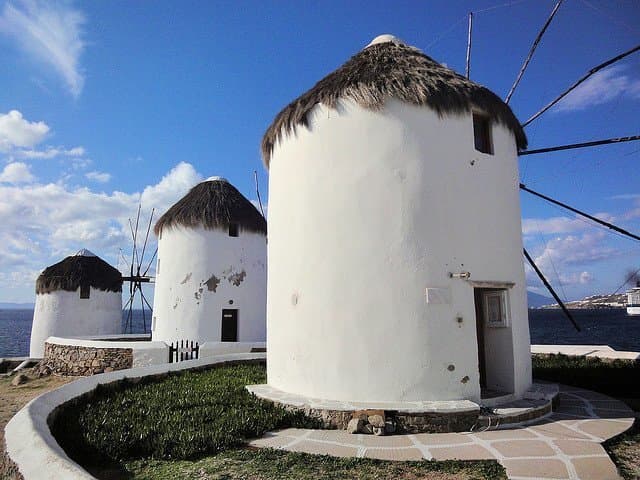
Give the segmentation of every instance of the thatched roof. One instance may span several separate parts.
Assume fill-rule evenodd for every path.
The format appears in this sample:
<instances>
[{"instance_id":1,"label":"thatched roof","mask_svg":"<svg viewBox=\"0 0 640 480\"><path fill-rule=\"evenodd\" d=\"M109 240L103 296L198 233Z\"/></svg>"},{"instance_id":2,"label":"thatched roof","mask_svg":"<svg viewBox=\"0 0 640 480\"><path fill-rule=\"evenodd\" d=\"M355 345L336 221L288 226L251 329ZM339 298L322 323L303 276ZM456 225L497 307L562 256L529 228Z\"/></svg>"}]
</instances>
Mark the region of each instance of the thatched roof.
<instances>
[{"instance_id":1,"label":"thatched roof","mask_svg":"<svg viewBox=\"0 0 640 480\"><path fill-rule=\"evenodd\" d=\"M321 80L310 90L292 102L279 113L264 135L262 142L262 154L267 167L274 147L284 134L294 133L299 126L308 126L308 115L319 102L335 110L340 99L351 99L366 109L381 110L386 100L393 97L410 104L429 107L440 115L466 113L475 108L485 112L493 122L503 124L513 132L519 149L527 148L527 139L520 123L511 110L500 98L488 89L469 80L437 62L414 47L407 46L391 36L385 35L376 39L342 66Z\"/></svg>"},{"instance_id":2,"label":"thatched roof","mask_svg":"<svg viewBox=\"0 0 640 480\"><path fill-rule=\"evenodd\" d=\"M213 177L192 188L189 193L170 208L156 223L154 230L157 236L165 227L181 226L193 228L201 226L207 229L227 229L230 223L238 224L240 230L267 234L267 224L265 219L250 201L226 180L219 177Z\"/></svg>"},{"instance_id":3,"label":"thatched roof","mask_svg":"<svg viewBox=\"0 0 640 480\"><path fill-rule=\"evenodd\" d=\"M102 291L122 292L122 276L119 271L89 251L84 249L75 255L67 257L60 262L46 268L36 280L36 294L42 294L60 290L75 291L80 287L86 285Z\"/></svg>"}]
</instances>

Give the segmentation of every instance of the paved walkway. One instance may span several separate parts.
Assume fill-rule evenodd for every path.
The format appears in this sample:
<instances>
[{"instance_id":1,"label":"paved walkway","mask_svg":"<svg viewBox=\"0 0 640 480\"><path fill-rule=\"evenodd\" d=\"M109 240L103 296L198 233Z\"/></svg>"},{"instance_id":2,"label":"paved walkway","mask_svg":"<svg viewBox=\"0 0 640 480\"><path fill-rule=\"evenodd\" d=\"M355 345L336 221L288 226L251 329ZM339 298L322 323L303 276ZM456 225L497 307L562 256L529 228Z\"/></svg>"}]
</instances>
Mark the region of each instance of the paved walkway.
<instances>
[{"instance_id":1,"label":"paved walkway","mask_svg":"<svg viewBox=\"0 0 640 480\"><path fill-rule=\"evenodd\" d=\"M397 435L382 437L349 434L344 431L328 430L287 429L270 433L250 443L256 447L268 447L293 451L340 456L374 458L391 460L454 459L495 459L507 469L508 478L516 480L549 479L592 480L620 479L616 467L601 445L603 441L625 431L634 423L634 413L623 403L598 393L576 388L561 386L560 406L553 414L527 424L483 432L431 434Z\"/></svg>"}]
</instances>

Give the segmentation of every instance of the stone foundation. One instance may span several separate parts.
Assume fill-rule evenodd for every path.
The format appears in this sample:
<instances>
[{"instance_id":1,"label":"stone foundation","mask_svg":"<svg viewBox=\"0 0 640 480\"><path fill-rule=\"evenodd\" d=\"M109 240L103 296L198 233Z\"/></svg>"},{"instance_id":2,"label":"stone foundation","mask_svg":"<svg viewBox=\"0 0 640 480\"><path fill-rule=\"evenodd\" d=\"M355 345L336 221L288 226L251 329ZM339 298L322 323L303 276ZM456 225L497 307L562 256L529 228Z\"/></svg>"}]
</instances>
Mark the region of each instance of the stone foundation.
<instances>
[{"instance_id":1,"label":"stone foundation","mask_svg":"<svg viewBox=\"0 0 640 480\"><path fill-rule=\"evenodd\" d=\"M70 376L85 376L125 369L132 368L133 364L133 352L131 348L102 348L68 345L64 345L45 343L44 357L41 368L47 368L54 374Z\"/></svg>"}]
</instances>

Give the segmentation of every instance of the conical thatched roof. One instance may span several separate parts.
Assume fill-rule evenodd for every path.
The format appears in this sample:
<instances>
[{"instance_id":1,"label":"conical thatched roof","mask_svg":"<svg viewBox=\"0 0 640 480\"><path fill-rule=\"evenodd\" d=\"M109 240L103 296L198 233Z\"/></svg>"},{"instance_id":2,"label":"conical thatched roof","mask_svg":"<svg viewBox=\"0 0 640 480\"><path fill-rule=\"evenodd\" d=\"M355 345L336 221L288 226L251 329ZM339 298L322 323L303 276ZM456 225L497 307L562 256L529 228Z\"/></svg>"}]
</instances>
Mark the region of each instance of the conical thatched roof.
<instances>
[{"instance_id":1,"label":"conical thatched roof","mask_svg":"<svg viewBox=\"0 0 640 480\"><path fill-rule=\"evenodd\" d=\"M488 89L469 80L435 61L414 47L407 46L389 34L379 37L339 68L321 80L310 90L292 102L279 113L264 135L262 142L263 159L268 167L273 149L284 133L294 133L300 125L307 126L307 115L319 103L335 109L340 99L350 99L367 109L376 110L382 109L386 100L392 97L414 105L430 107L440 115L466 113L476 108L488 114L491 121L503 124L513 132L519 149L527 148L527 139L521 125L509 107L496 95Z\"/></svg>"},{"instance_id":2,"label":"conical thatched roof","mask_svg":"<svg viewBox=\"0 0 640 480\"><path fill-rule=\"evenodd\" d=\"M36 294L42 294L60 290L75 291L80 287L86 285L103 291L122 292L122 276L119 271L88 250L82 249L75 255L66 257L64 260L46 268L36 280Z\"/></svg>"},{"instance_id":3,"label":"conical thatched roof","mask_svg":"<svg viewBox=\"0 0 640 480\"><path fill-rule=\"evenodd\" d=\"M230 223L238 224L241 230L266 234L267 230L266 220L258 211L253 204L225 179L218 177L213 177L192 188L189 193L170 208L157 222L154 229L155 233L159 235L163 228L176 226L178 225L192 228L201 226L207 229L227 229Z\"/></svg>"}]
</instances>

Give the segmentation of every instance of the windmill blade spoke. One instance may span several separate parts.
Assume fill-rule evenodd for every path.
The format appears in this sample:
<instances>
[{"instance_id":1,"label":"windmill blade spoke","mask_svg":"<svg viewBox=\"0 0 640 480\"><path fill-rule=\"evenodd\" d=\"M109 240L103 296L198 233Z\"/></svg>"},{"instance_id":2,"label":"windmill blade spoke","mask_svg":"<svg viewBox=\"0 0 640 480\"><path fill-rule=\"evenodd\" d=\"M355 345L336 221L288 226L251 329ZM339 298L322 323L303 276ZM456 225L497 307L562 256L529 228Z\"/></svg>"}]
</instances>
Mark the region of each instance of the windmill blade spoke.
<instances>
[{"instance_id":1,"label":"windmill blade spoke","mask_svg":"<svg viewBox=\"0 0 640 480\"><path fill-rule=\"evenodd\" d=\"M520 184L520 189L554 204L569 210L588 219L635 240L640 240L640 236L636 235L609 222L607 222L577 209L559 201L535 191L530 189L523 184Z\"/></svg>"},{"instance_id":2,"label":"windmill blade spoke","mask_svg":"<svg viewBox=\"0 0 640 480\"><path fill-rule=\"evenodd\" d=\"M632 136L620 137L601 140L580 143L557 146L518 152L518 156L522 156L566 150L576 149L609 144L621 143L640 140L640 135L636 135Z\"/></svg>"},{"instance_id":3,"label":"windmill blade spoke","mask_svg":"<svg viewBox=\"0 0 640 480\"><path fill-rule=\"evenodd\" d=\"M148 308L149 308L151 312L153 312L153 308L149 303L147 299L142 290L141 291L141 295Z\"/></svg>"},{"instance_id":4,"label":"windmill blade spoke","mask_svg":"<svg viewBox=\"0 0 640 480\"><path fill-rule=\"evenodd\" d=\"M134 231L133 224L131 219L129 219L129 223L130 229L132 236L133 241L132 256L130 271L131 271L131 276L133 276L133 269L135 262L137 254L136 239L136 235Z\"/></svg>"},{"instance_id":5,"label":"windmill blade spoke","mask_svg":"<svg viewBox=\"0 0 640 480\"><path fill-rule=\"evenodd\" d=\"M130 267L129 263L125 257L123 253L122 247L121 249L120 247L119 251L121 259L125 262L126 267L128 268Z\"/></svg>"},{"instance_id":6,"label":"windmill blade spoke","mask_svg":"<svg viewBox=\"0 0 640 480\"><path fill-rule=\"evenodd\" d=\"M151 226L155 209L156 208L152 208L146 233L142 251L139 261L138 267L138 271L140 270L142 261L143 261L146 248L149 236Z\"/></svg>"},{"instance_id":7,"label":"windmill blade spoke","mask_svg":"<svg viewBox=\"0 0 640 480\"><path fill-rule=\"evenodd\" d=\"M146 326L146 319L144 305L144 296L142 292L142 289L140 289L140 302L142 311L143 325L143 332L146 333L147 333Z\"/></svg>"},{"instance_id":8,"label":"windmill blade spoke","mask_svg":"<svg viewBox=\"0 0 640 480\"><path fill-rule=\"evenodd\" d=\"M599 71L634 53L640 49L640 45L637 45L629 50L610 59L593 68L566 90L523 123L522 126L525 127L544 113L556 104L586 80Z\"/></svg>"},{"instance_id":9,"label":"windmill blade spoke","mask_svg":"<svg viewBox=\"0 0 640 480\"><path fill-rule=\"evenodd\" d=\"M522 78L540 41L542 37L546 31L552 20L559 8L563 0L558 0L551 13L547 20L538 34L532 45L526 58L514 82L505 99L505 103L509 103L510 99Z\"/></svg>"},{"instance_id":10,"label":"windmill blade spoke","mask_svg":"<svg viewBox=\"0 0 640 480\"><path fill-rule=\"evenodd\" d=\"M136 258L136 264L140 265L139 264L139 259L137 246L138 234L139 221L141 212L141 204L139 204L136 220L135 226L134 241L134 247Z\"/></svg>"},{"instance_id":11,"label":"windmill blade spoke","mask_svg":"<svg viewBox=\"0 0 640 480\"><path fill-rule=\"evenodd\" d=\"M142 276L146 276L146 275L150 268L157 254L158 250L157 246L156 248L147 267L142 275Z\"/></svg>"},{"instance_id":12,"label":"windmill blade spoke","mask_svg":"<svg viewBox=\"0 0 640 480\"><path fill-rule=\"evenodd\" d=\"M525 257L540 279L544 285L551 294L563 311L565 315L570 321L578 332L582 331L579 326L568 309L566 307L553 288L549 283L544 275L538 267L530 256L526 249L522 249Z\"/></svg>"},{"instance_id":13,"label":"windmill blade spoke","mask_svg":"<svg viewBox=\"0 0 640 480\"><path fill-rule=\"evenodd\" d=\"M127 310L126 309L133 300L133 295L131 295L129 299L125 304L123 307L123 310Z\"/></svg>"}]
</instances>

